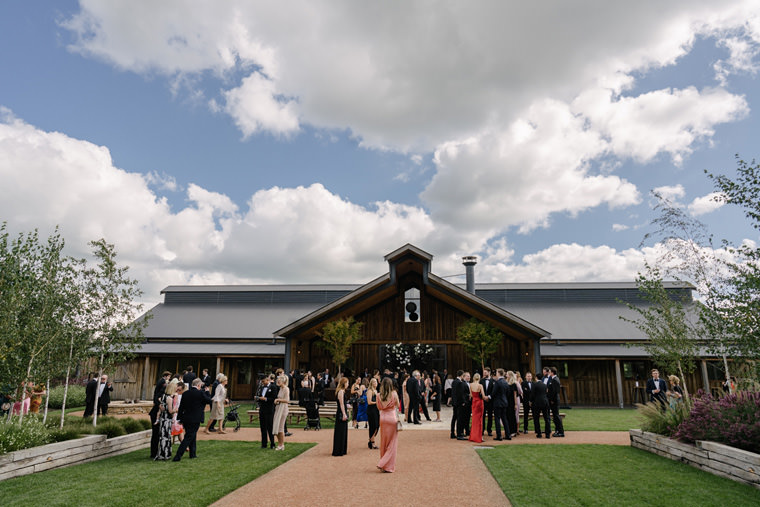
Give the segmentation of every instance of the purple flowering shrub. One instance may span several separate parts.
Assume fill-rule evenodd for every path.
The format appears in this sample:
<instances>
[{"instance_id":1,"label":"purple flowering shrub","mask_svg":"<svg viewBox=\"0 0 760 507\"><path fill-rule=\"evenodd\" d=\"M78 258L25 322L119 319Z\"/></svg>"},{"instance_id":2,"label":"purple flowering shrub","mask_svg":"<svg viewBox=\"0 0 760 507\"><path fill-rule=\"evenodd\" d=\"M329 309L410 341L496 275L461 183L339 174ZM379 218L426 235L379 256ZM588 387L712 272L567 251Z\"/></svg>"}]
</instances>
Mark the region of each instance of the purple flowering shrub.
<instances>
[{"instance_id":1,"label":"purple flowering shrub","mask_svg":"<svg viewBox=\"0 0 760 507\"><path fill-rule=\"evenodd\" d=\"M715 399L711 395L701 390L693 398L693 402L690 414L679 426L674 436L675 438L691 442L698 440L706 440L718 442L755 453L760 453L760 392L753 392L743 391Z\"/></svg>"}]
</instances>

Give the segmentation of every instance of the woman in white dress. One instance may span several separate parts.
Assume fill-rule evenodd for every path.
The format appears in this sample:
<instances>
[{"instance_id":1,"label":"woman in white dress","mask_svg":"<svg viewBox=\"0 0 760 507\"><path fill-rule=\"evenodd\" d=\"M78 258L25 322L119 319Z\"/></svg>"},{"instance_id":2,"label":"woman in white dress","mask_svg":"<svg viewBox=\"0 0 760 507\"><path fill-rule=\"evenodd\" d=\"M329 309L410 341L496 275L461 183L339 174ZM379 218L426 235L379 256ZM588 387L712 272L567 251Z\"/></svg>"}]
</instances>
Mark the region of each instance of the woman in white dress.
<instances>
[{"instance_id":1,"label":"woman in white dress","mask_svg":"<svg viewBox=\"0 0 760 507\"><path fill-rule=\"evenodd\" d=\"M284 450L284 440L285 424L288 413L288 404L290 396L288 385L288 376L282 375L277 378L276 384L279 388L275 401L275 409L272 428L277 437L278 445L275 450Z\"/></svg>"},{"instance_id":2,"label":"woman in white dress","mask_svg":"<svg viewBox=\"0 0 760 507\"><path fill-rule=\"evenodd\" d=\"M218 421L218 428L217 432L221 434L227 433L222 429L222 423L225 417L224 410L225 402L228 402L227 397L227 391L226 387L229 379L226 376L222 375L212 398L212 406L208 423L204 431L205 433L209 433L209 429L212 421L217 420Z\"/></svg>"}]
</instances>

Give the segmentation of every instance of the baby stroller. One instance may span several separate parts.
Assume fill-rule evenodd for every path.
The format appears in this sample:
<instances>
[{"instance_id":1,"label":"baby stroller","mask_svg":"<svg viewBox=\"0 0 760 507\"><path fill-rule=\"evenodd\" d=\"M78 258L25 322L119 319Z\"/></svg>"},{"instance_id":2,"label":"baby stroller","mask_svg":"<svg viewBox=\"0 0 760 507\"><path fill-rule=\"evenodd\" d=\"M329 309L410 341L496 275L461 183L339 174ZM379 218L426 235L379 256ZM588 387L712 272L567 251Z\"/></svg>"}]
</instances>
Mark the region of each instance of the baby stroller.
<instances>
[{"instance_id":1,"label":"baby stroller","mask_svg":"<svg viewBox=\"0 0 760 507\"><path fill-rule=\"evenodd\" d=\"M304 430L311 430L309 429L319 430L321 429L321 425L319 412L319 408L317 402L314 398L314 396L309 396L304 402L307 418L307 424L304 428Z\"/></svg>"}]
</instances>

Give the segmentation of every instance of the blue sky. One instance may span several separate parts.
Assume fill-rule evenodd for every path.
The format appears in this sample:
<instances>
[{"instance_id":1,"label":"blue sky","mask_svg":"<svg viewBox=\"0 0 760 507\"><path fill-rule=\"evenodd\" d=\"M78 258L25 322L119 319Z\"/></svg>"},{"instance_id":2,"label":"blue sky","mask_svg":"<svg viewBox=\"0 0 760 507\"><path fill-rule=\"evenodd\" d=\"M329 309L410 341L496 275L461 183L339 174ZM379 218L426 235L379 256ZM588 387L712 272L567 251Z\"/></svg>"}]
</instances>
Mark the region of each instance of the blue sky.
<instances>
[{"instance_id":1,"label":"blue sky","mask_svg":"<svg viewBox=\"0 0 760 507\"><path fill-rule=\"evenodd\" d=\"M665 9L657 2L599 8L596 2L549 2L542 8L487 2L466 5L458 2L358 4L351 2L200 2L146 2L3 2L0 10L0 217L15 231L61 226L72 254L86 255L88 241L102 236L114 244L152 301L165 285L187 283L364 282L384 272L382 256L409 241L433 254L436 274L461 273L460 256L478 254L477 278L482 281L629 281L658 248L638 246L653 216L649 191L659 187L709 227L718 240L758 240L739 210L708 204L713 187L702 170L733 174L737 152L747 160L757 156L760 100L757 83L760 22L758 2L671 2Z\"/></svg>"}]
</instances>

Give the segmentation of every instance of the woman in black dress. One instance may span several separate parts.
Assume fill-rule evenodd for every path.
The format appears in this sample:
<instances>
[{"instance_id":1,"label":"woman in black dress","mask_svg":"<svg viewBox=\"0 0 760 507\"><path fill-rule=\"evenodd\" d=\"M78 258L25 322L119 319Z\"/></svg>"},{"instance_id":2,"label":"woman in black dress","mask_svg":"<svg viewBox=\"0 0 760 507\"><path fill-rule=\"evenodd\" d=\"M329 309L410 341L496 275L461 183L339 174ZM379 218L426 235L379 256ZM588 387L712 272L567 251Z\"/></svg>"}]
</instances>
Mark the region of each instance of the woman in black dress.
<instances>
[{"instance_id":1,"label":"woman in black dress","mask_svg":"<svg viewBox=\"0 0 760 507\"><path fill-rule=\"evenodd\" d=\"M369 383L369 387L366 392L367 404L367 414L369 426L369 437L368 448L373 449L379 449L375 444L375 438L379 430L380 418L380 414L377 405L377 388L378 386L377 379L373 377Z\"/></svg>"},{"instance_id":2,"label":"woman in black dress","mask_svg":"<svg viewBox=\"0 0 760 507\"><path fill-rule=\"evenodd\" d=\"M335 420L332 456L342 456L347 454L348 417L346 407L346 389L348 385L348 377L341 377L336 390L337 410Z\"/></svg>"},{"instance_id":3,"label":"woman in black dress","mask_svg":"<svg viewBox=\"0 0 760 507\"><path fill-rule=\"evenodd\" d=\"M507 385L508 383L507 398L508 405L507 410L507 419L510 429L511 436L515 436L518 432L516 414L515 410L516 406L516 400L518 393L516 383L516 377L513 371L509 371L506 373Z\"/></svg>"},{"instance_id":4,"label":"woman in black dress","mask_svg":"<svg viewBox=\"0 0 760 507\"><path fill-rule=\"evenodd\" d=\"M436 414L436 418L434 422L441 422L440 414L441 410L441 405L442 387L441 380L438 374L434 374L433 377L432 390L431 397L433 404L433 410Z\"/></svg>"}]
</instances>

